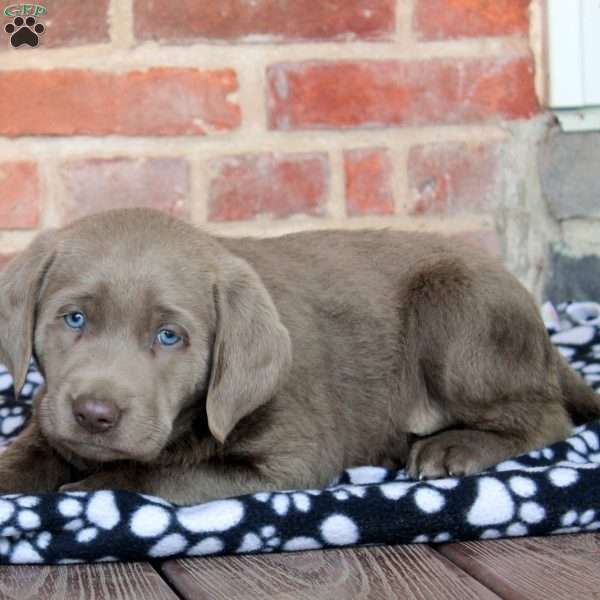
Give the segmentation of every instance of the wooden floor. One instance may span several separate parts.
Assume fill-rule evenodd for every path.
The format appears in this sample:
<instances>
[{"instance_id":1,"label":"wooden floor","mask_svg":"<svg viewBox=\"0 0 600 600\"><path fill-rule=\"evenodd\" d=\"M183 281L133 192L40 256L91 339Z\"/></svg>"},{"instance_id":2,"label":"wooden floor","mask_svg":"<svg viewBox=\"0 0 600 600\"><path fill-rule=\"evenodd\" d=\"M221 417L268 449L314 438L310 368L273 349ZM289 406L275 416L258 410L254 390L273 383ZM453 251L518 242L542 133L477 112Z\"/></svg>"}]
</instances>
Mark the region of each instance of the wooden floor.
<instances>
[{"instance_id":1,"label":"wooden floor","mask_svg":"<svg viewBox=\"0 0 600 600\"><path fill-rule=\"evenodd\" d=\"M359 599L488 600L502 598L514 600L583 600L600 599L600 533L549 537L449 544L432 547L425 545L378 547L282 554L178 560L159 563L110 563L53 567L0 567L0 600L32 600L125 600L221 599L226 600L259 599Z\"/></svg>"}]
</instances>

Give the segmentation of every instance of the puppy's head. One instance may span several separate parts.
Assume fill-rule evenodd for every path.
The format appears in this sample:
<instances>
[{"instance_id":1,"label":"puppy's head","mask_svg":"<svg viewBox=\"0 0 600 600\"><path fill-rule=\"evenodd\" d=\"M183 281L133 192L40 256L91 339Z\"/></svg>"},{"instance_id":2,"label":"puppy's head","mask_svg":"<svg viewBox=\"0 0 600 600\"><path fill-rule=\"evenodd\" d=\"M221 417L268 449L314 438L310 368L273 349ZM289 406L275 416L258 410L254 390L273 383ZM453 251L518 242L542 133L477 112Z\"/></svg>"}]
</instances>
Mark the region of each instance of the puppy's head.
<instances>
[{"instance_id":1,"label":"puppy's head","mask_svg":"<svg viewBox=\"0 0 600 600\"><path fill-rule=\"evenodd\" d=\"M0 274L0 356L14 375L15 390L22 388L29 359L33 353L46 379L46 393L36 405L37 420L49 441L59 449L91 461L152 460L192 418L195 410L205 410L211 434L222 443L240 420L273 397L292 360L290 340L270 296L250 264L226 252L216 241L182 222L150 210L132 209L99 214L79 221L63 229L42 234Z\"/></svg>"}]
</instances>

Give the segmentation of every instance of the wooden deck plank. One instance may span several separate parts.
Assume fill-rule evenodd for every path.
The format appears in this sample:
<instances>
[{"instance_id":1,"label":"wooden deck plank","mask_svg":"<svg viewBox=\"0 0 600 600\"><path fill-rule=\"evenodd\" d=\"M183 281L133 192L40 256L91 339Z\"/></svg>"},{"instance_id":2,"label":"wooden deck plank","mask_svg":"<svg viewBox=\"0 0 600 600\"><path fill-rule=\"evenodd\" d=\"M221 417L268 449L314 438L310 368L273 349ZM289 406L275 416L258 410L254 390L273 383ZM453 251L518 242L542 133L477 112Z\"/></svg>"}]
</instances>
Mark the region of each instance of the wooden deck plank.
<instances>
[{"instance_id":1,"label":"wooden deck plank","mask_svg":"<svg viewBox=\"0 0 600 600\"><path fill-rule=\"evenodd\" d=\"M497 596L429 547L421 545L407 546L357 548L351 549L275 554L219 557L165 562L159 567L176 591L188 600L214 599L219 600L263 599L316 600L323 598L347 598L377 600L403 599L444 600L498 600Z\"/></svg>"},{"instance_id":2,"label":"wooden deck plank","mask_svg":"<svg viewBox=\"0 0 600 600\"><path fill-rule=\"evenodd\" d=\"M600 534L585 534L581 535L562 535L540 538L530 538L449 544L438 547L438 551L475 578L504 598L513 600L569 600L584 598L600 598Z\"/></svg>"},{"instance_id":3,"label":"wooden deck plank","mask_svg":"<svg viewBox=\"0 0 600 600\"><path fill-rule=\"evenodd\" d=\"M149 563L102 563L97 564L54 566L0 566L0 600L174 600L178 597Z\"/></svg>"}]
</instances>

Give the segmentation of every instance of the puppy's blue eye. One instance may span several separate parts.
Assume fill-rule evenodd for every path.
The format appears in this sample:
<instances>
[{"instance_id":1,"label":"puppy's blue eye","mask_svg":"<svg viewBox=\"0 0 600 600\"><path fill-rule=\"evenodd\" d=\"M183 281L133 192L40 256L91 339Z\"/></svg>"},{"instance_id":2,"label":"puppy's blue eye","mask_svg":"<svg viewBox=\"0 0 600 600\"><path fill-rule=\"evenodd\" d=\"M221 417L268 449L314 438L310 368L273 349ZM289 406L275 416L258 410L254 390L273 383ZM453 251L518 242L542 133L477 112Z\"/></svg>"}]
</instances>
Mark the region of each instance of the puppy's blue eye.
<instances>
[{"instance_id":1,"label":"puppy's blue eye","mask_svg":"<svg viewBox=\"0 0 600 600\"><path fill-rule=\"evenodd\" d=\"M86 320L84 314L81 312L76 311L68 314L64 316L64 321L70 328L75 329L81 329L85 324Z\"/></svg>"},{"instance_id":2,"label":"puppy's blue eye","mask_svg":"<svg viewBox=\"0 0 600 600\"><path fill-rule=\"evenodd\" d=\"M157 339L160 344L164 346L172 346L178 343L182 338L173 331L168 329L161 329L157 335Z\"/></svg>"}]
</instances>

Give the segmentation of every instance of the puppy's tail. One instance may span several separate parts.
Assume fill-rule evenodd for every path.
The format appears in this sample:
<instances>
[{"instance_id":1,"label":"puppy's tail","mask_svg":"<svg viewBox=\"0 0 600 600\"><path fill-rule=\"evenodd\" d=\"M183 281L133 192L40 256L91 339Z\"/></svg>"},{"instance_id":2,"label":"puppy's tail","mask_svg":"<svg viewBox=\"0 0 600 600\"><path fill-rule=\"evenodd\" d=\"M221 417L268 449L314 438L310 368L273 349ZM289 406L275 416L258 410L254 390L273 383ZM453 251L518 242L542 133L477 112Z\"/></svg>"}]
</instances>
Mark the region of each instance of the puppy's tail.
<instances>
[{"instance_id":1,"label":"puppy's tail","mask_svg":"<svg viewBox=\"0 0 600 600\"><path fill-rule=\"evenodd\" d=\"M596 394L592 389L568 364L561 355L558 362L560 383L565 401L566 407L574 423L578 425L600 418L600 395Z\"/></svg>"}]
</instances>

